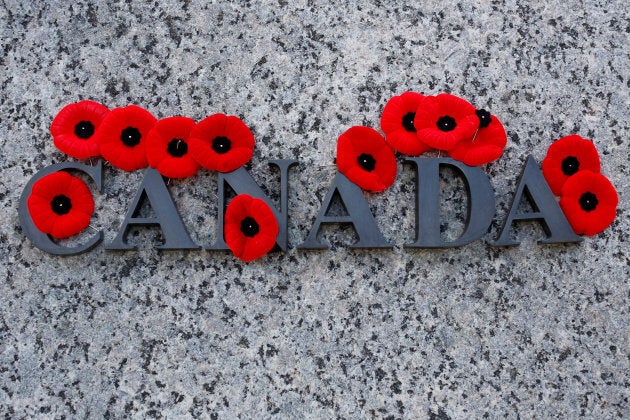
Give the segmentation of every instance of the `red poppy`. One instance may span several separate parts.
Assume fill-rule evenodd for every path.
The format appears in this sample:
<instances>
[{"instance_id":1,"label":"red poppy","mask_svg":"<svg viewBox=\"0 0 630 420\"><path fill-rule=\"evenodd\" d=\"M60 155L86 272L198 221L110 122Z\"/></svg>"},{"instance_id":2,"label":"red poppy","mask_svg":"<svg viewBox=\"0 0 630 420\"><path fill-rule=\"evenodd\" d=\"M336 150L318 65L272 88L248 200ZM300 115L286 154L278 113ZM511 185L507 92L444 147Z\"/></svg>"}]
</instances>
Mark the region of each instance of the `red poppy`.
<instances>
[{"instance_id":1,"label":"red poppy","mask_svg":"<svg viewBox=\"0 0 630 420\"><path fill-rule=\"evenodd\" d=\"M133 105L113 109L103 121L96 135L101 154L105 158L115 167L128 171L144 168L147 166L146 149L145 151L146 137L157 120L151 113L141 107Z\"/></svg>"},{"instance_id":2,"label":"red poppy","mask_svg":"<svg viewBox=\"0 0 630 420\"><path fill-rule=\"evenodd\" d=\"M225 241L236 257L247 262L263 256L273 248L279 231L278 223L272 210L263 200L241 193L231 200L227 208L224 221L225 225L224 232Z\"/></svg>"},{"instance_id":3,"label":"red poppy","mask_svg":"<svg viewBox=\"0 0 630 420\"><path fill-rule=\"evenodd\" d=\"M337 146L337 155L336 159L338 170L351 181L363 189L370 191L381 191L392 185L395 179L397 168L394 153L383 137L378 132L371 128L362 126L353 126L339 136Z\"/></svg>"},{"instance_id":4,"label":"red poppy","mask_svg":"<svg viewBox=\"0 0 630 420\"><path fill-rule=\"evenodd\" d=\"M567 219L576 233L592 236L605 230L613 221L616 215L616 209L618 202L618 197L614 187L606 177L598 173L587 170L582 170L569 177L563 185L561 198L559 203Z\"/></svg>"},{"instance_id":5,"label":"red poppy","mask_svg":"<svg viewBox=\"0 0 630 420\"><path fill-rule=\"evenodd\" d=\"M414 121L417 109L424 96L418 93L412 92L406 92L401 95L392 97L386 104L381 117L381 128L385 135L386 140L389 145L401 153L408 155L417 156L432 149L421 141L417 136Z\"/></svg>"},{"instance_id":6,"label":"red poppy","mask_svg":"<svg viewBox=\"0 0 630 420\"><path fill-rule=\"evenodd\" d=\"M99 147L96 139L95 132L109 112L108 108L101 104L90 100L84 100L76 103L70 104L61 109L52 122L50 129L56 147L63 152L75 158L82 159L86 159L90 157L99 155Z\"/></svg>"},{"instance_id":7,"label":"red poppy","mask_svg":"<svg viewBox=\"0 0 630 420\"><path fill-rule=\"evenodd\" d=\"M195 174L199 167L198 163L194 160L189 150L189 138L191 131L195 125L195 121L189 118L181 116L177 116L159 120L150 131L147 138L146 149L148 162L150 166L158 170L162 175L172 178L183 178L191 176Z\"/></svg>"},{"instance_id":8,"label":"red poppy","mask_svg":"<svg viewBox=\"0 0 630 420\"><path fill-rule=\"evenodd\" d=\"M207 117L196 125L191 134L190 145L191 153L197 162L204 168L221 172L230 172L242 166L250 160L253 155L255 141L252 133L245 123L237 117L220 114L215 114Z\"/></svg>"},{"instance_id":9,"label":"red poppy","mask_svg":"<svg viewBox=\"0 0 630 420\"><path fill-rule=\"evenodd\" d=\"M65 238L78 233L89 225L91 216L94 211L94 203L91 193L83 180L64 171L59 171L45 176L34 183L30 194L27 200L28 211L34 224L39 230L56 238Z\"/></svg>"},{"instance_id":10,"label":"red poppy","mask_svg":"<svg viewBox=\"0 0 630 420\"><path fill-rule=\"evenodd\" d=\"M459 141L471 138L479 125L479 120L475 113L475 108L465 100L456 96L448 94L440 94L436 96L428 96L421 100L418 106L414 122L418 137L429 146L441 150L451 150Z\"/></svg>"},{"instance_id":11,"label":"red poppy","mask_svg":"<svg viewBox=\"0 0 630 420\"><path fill-rule=\"evenodd\" d=\"M500 158L507 143L507 137L506 132L501 122L497 117L482 109L475 111L478 117L480 122L478 130L470 139L465 139L456 144L454 148L449 153L452 158L460 161L470 166L476 166L485 164Z\"/></svg>"},{"instance_id":12,"label":"red poppy","mask_svg":"<svg viewBox=\"0 0 630 420\"><path fill-rule=\"evenodd\" d=\"M587 170L598 173L600 172L600 162L598 153L592 141L584 138L578 135L570 135L559 139L552 143L547 152L546 156L542 162L542 168L543 174L552 191L556 195L560 195L563 185L567 180L571 176L582 170Z\"/></svg>"}]
</instances>

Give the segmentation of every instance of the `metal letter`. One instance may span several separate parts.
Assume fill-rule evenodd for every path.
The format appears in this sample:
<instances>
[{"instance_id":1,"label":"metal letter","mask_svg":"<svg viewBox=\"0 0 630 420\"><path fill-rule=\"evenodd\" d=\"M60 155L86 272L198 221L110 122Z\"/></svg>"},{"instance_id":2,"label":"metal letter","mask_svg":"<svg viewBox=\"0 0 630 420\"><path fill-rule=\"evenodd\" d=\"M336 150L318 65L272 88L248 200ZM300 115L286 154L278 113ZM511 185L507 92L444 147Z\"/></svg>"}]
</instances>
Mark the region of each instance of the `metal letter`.
<instances>
[{"instance_id":1,"label":"metal letter","mask_svg":"<svg viewBox=\"0 0 630 420\"><path fill-rule=\"evenodd\" d=\"M347 223L352 224L355 231L359 237L359 241L349 247L352 248L392 248L392 245L386 241L379 229L368 205L361 189L356 185L350 181L342 173L337 173L330 188L315 222L306 240L297 247L301 249L328 249L329 245L323 243L316 238L322 224L335 223ZM327 216L328 212L335 193L338 193L342 203L348 216Z\"/></svg>"},{"instance_id":2,"label":"metal letter","mask_svg":"<svg viewBox=\"0 0 630 420\"><path fill-rule=\"evenodd\" d=\"M212 246L205 248L209 250L225 250L229 249L225 243L223 234L224 226L224 214L226 206L225 184L227 183L237 194L247 194L255 198L261 199L268 205L275 215L279 227L279 231L276 241L277 246L283 251L287 251L288 189L288 170L299 162L293 159L270 160L269 165L279 168L280 172L280 208L279 212L270 199L260 188L245 168L241 167L229 173L219 173L218 182L218 197L219 203L218 207L217 240Z\"/></svg>"},{"instance_id":3,"label":"metal letter","mask_svg":"<svg viewBox=\"0 0 630 420\"><path fill-rule=\"evenodd\" d=\"M134 250L138 247L127 243L127 232L130 226L138 225L143 226L160 226L164 239L164 244L156 246L157 249L169 250L178 249L196 249L200 248L190 238L178 213L162 177L158 171L149 167L145 172L145 176L128 211L116 237L111 243L104 245L107 250ZM144 218L136 217L142 206L144 196L148 200L157 217L148 217Z\"/></svg>"},{"instance_id":4,"label":"metal letter","mask_svg":"<svg viewBox=\"0 0 630 420\"><path fill-rule=\"evenodd\" d=\"M415 242L405 246L409 248L442 248L462 246L481 238L488 231L495 213L495 199L493 189L485 173L478 167L472 167L449 158L410 158L405 160L416 165L416 221L417 233ZM441 238L440 229L440 203L439 172L440 166L448 166L459 171L463 175L468 200L467 215L464 230L460 237L453 241L445 241Z\"/></svg>"},{"instance_id":5,"label":"metal letter","mask_svg":"<svg viewBox=\"0 0 630 420\"><path fill-rule=\"evenodd\" d=\"M39 171L33 176L24 189L19 202L18 215L23 230L26 235L36 247L51 254L67 256L74 255L86 252L95 247L103 239L103 233L100 231L94 235L84 244L73 247L67 247L59 245L53 241L51 237L37 229L33 222L27 207L27 200L31 193L33 184L38 180L47 175L61 170L74 169L84 172L94 181L99 192L102 192L102 165L100 161L95 166L91 166L75 162L64 162L51 165Z\"/></svg>"},{"instance_id":6,"label":"metal letter","mask_svg":"<svg viewBox=\"0 0 630 420\"><path fill-rule=\"evenodd\" d=\"M511 239L510 230L514 221L525 220L535 220L540 222L548 238L538 241L545 244L554 243L574 243L583 240L575 234L563 213L543 176L535 159L530 155L527 160L520 177L515 195L512 200L508 215L504 221L499 238L491 245L498 246L509 246L518 245L520 241ZM530 213L517 213L518 206L524 194L535 211Z\"/></svg>"}]
</instances>

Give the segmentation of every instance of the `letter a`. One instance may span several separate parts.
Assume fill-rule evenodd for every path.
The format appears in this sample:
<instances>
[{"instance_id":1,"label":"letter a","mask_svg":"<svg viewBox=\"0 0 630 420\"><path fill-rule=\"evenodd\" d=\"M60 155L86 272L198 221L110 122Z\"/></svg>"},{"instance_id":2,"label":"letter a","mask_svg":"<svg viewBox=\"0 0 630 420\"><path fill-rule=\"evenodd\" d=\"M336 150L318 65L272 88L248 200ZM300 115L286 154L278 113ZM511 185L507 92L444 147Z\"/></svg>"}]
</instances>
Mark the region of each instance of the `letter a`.
<instances>
[{"instance_id":1,"label":"letter a","mask_svg":"<svg viewBox=\"0 0 630 420\"><path fill-rule=\"evenodd\" d=\"M130 226L160 226L164 239L164 244L156 246L157 249L171 250L176 249L196 249L200 248L190 238L178 213L162 177L159 172L152 168L147 168L145 176L127 213L116 237L111 243L104 245L107 250L132 250L138 248L127 243L126 236ZM136 217L142 206L145 195L155 213L156 217Z\"/></svg>"},{"instance_id":2,"label":"letter a","mask_svg":"<svg viewBox=\"0 0 630 420\"><path fill-rule=\"evenodd\" d=\"M361 190L359 187L350 181L343 175L338 173L335 178L314 224L307 238L298 248L305 249L329 249L328 245L324 244L316 238L322 224L335 223L347 223L352 224L359 238L358 242L350 246L352 248L391 248L392 246L385 239L379 229ZM347 212L347 216L328 216L327 214L336 192L338 193L342 203Z\"/></svg>"},{"instance_id":3,"label":"letter a","mask_svg":"<svg viewBox=\"0 0 630 420\"><path fill-rule=\"evenodd\" d=\"M580 242L581 238L575 234L563 213L543 176L535 159L530 155L527 160L520 177L516 191L512 201L508 215L504 221L500 236L492 245L497 246L509 246L518 245L520 241L511 239L510 234L511 227L514 221L527 220L539 221L548 237L539 242L546 244L553 243ZM535 212L528 213L517 213L518 206L525 194Z\"/></svg>"}]
</instances>

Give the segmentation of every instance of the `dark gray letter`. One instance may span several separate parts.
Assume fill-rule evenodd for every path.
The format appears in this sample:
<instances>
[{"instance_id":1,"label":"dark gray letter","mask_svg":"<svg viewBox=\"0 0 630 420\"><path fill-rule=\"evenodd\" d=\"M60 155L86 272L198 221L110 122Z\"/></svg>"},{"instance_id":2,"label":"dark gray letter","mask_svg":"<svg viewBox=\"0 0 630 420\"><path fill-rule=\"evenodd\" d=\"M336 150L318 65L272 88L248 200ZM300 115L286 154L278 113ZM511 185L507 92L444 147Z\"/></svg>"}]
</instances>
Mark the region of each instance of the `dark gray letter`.
<instances>
[{"instance_id":1,"label":"dark gray letter","mask_svg":"<svg viewBox=\"0 0 630 420\"><path fill-rule=\"evenodd\" d=\"M539 243L553 243L580 242L581 238L575 234L563 213L543 176L535 159L530 155L527 160L520 177L516 191L511 203L509 212L504 222L499 238L491 245L500 246L508 246L517 245L521 242L510 238L510 230L514 221L525 220L535 220L540 222L548 238L539 241ZM530 213L517 213L518 206L524 194L535 211Z\"/></svg>"},{"instance_id":2,"label":"dark gray letter","mask_svg":"<svg viewBox=\"0 0 630 420\"><path fill-rule=\"evenodd\" d=\"M478 167L471 167L449 158L411 158L406 160L416 165L416 195L417 199L416 208L416 218L417 234L415 242L405 246L409 248L441 248L462 246L481 238L487 232L495 213L495 199L492 187L485 173ZM440 203L439 172L440 166L448 166L458 170L463 176L465 182L468 200L467 217L463 233L459 238L453 241L444 241L440 234Z\"/></svg>"},{"instance_id":3,"label":"dark gray letter","mask_svg":"<svg viewBox=\"0 0 630 420\"><path fill-rule=\"evenodd\" d=\"M127 243L126 238L128 228L133 225L152 226L158 225L162 231L165 244L156 246L157 249L195 249L200 248L190 238L178 213L162 177L158 171L149 167L145 172L145 176L128 211L116 237L111 243L104 245L107 250L132 250L138 247ZM135 216L140 212L145 195L155 213L156 217L139 218Z\"/></svg>"},{"instance_id":4,"label":"dark gray letter","mask_svg":"<svg viewBox=\"0 0 630 420\"><path fill-rule=\"evenodd\" d=\"M326 197L316 220L307 238L298 248L305 249L328 249L329 246L320 242L317 237L321 225L325 223L347 223L352 224L359 238L358 242L350 246L352 248L390 248L393 246L387 242L380 231L372 214L361 189L339 172L334 179L331 187ZM347 213L347 216L327 216L328 212L335 193L338 193L342 203Z\"/></svg>"}]
</instances>

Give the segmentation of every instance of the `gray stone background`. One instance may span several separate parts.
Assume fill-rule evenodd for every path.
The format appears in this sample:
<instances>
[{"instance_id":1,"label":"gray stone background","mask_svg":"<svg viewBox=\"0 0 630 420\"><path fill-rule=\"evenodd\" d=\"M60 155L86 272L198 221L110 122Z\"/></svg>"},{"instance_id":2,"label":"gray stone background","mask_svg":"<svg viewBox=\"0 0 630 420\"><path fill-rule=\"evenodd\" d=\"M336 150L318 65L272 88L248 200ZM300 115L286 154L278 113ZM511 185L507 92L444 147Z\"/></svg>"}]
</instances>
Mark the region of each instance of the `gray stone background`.
<instances>
[{"instance_id":1,"label":"gray stone background","mask_svg":"<svg viewBox=\"0 0 630 420\"><path fill-rule=\"evenodd\" d=\"M521 418L554 416L604 418L628 416L629 357L629 233L629 9L625 1L478 2L472 3L374 1L180 2L53 2L0 0L0 203L5 213L0 233L0 412L7 417L256 417ZM256 134L256 151L248 169L269 194L277 199L278 178L266 165L269 159L298 158L301 165L290 174L290 249L245 265L225 252L162 252L152 249L157 231L135 230L131 239L141 246L137 252L107 252L101 246L82 256L54 257L34 248L21 232L17 215L18 196L34 172L52 163L73 160L55 149L48 129L60 107L80 99L94 99L112 107L138 103L160 117L180 114L200 119L217 111L241 116ZM413 173L400 159L396 184L383 193L366 195L385 236L395 244L394 250L349 250L354 235L350 228L325 228L322 236L333 245L330 251L297 251L294 246L305 239L335 172L334 158L337 136L351 125L379 126L380 112L389 98L408 89L430 94L449 91L493 112L504 121L510 141L502 158L486 167L497 196L497 217L486 239L455 250L405 250L402 245L413 240ZM552 140L573 132L593 139L602 157L602 170L619 190L618 216L610 229L577 245L543 246L536 243L544 233L535 223L517 228L523 244L510 249L489 247L505 214L523 162L530 152L540 162ZM169 188L193 240L209 245L216 236L216 174L202 171L193 179L171 181ZM97 209L91 224L111 241L143 175L106 166L103 194L94 193ZM460 186L444 173L446 236L461 230Z\"/></svg>"}]
</instances>

